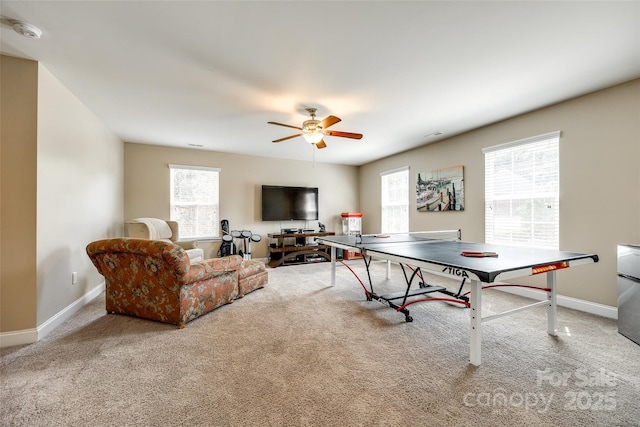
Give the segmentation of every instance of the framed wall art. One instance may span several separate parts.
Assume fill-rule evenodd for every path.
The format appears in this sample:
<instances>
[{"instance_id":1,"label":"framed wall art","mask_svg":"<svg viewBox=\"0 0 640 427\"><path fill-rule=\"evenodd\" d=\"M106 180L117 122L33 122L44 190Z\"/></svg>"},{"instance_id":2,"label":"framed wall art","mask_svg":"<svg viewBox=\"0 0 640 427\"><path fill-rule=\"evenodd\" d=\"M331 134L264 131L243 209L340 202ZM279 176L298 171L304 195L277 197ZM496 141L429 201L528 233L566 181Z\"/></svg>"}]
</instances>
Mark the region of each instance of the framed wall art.
<instances>
[{"instance_id":1,"label":"framed wall art","mask_svg":"<svg viewBox=\"0 0 640 427\"><path fill-rule=\"evenodd\" d=\"M426 212L459 211L464 211L464 167L461 165L424 173L418 173L416 185L416 190L417 212Z\"/></svg>"}]
</instances>

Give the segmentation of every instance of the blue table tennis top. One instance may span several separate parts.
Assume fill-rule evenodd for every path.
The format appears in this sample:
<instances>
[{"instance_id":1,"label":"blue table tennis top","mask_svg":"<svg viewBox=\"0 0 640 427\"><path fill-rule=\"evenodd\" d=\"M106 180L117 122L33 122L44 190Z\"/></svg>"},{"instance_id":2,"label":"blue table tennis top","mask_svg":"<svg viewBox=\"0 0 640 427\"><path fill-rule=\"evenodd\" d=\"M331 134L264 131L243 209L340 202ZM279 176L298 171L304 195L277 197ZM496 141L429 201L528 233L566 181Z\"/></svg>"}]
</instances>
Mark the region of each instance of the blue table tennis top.
<instances>
[{"instance_id":1,"label":"blue table tennis top","mask_svg":"<svg viewBox=\"0 0 640 427\"><path fill-rule=\"evenodd\" d=\"M424 262L471 272L477 276L482 282L489 283L493 282L498 275L506 272L570 261L590 258L594 262L598 262L598 256L593 254L496 245L429 238L416 235L391 234L386 237L377 237L373 235L353 236L327 236L320 239L324 244L345 246L360 250L366 255L379 255L399 257L409 264L413 261ZM479 258L462 256L462 251L493 252L497 253L499 257L485 257Z\"/></svg>"}]
</instances>

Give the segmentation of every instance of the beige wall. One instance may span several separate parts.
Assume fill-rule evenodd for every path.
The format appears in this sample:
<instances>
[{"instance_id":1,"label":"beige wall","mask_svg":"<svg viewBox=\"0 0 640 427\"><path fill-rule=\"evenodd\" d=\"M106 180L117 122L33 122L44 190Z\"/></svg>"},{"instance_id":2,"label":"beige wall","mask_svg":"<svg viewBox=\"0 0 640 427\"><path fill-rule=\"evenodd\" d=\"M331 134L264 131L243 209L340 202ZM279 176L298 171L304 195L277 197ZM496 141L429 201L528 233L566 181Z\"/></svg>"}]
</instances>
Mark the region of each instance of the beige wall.
<instances>
[{"instance_id":1,"label":"beige wall","mask_svg":"<svg viewBox=\"0 0 640 427\"><path fill-rule=\"evenodd\" d=\"M103 282L84 250L89 242L106 237L122 235L123 207L123 142L106 128L104 124L56 79L45 67L40 64L38 78L39 87L38 106L38 179L37 212L38 326ZM72 272L78 272L78 283L74 285L71 280Z\"/></svg>"},{"instance_id":2,"label":"beige wall","mask_svg":"<svg viewBox=\"0 0 640 427\"><path fill-rule=\"evenodd\" d=\"M261 222L261 184L319 187L319 220L327 226L327 230L341 233L341 212L358 210L358 167L248 156L199 150L172 148L139 144L125 143L125 220L141 217L169 218L169 163L175 164L220 167L220 218L229 220L231 230L249 230L264 237L261 242L252 244L252 258L266 258L268 254L267 246L269 242L266 234L279 232L282 227L306 227L318 229L317 221L272 222ZM220 241L200 243L207 257L216 256Z\"/></svg>"},{"instance_id":3,"label":"beige wall","mask_svg":"<svg viewBox=\"0 0 640 427\"><path fill-rule=\"evenodd\" d=\"M409 165L411 183L415 182L417 173L464 164L465 196L466 211L462 212L419 213L416 209L415 193L410 193L410 229L414 231L462 228L463 240L484 242L484 159L480 149L498 144L557 130L562 132L560 142L560 250L596 253L601 258L598 264L571 269L558 272L558 290L561 295L617 307L616 266L616 244L621 243L640 243L640 79L526 114L467 133L365 165L360 169L360 204L363 214L363 229L369 234L380 230L380 172ZM518 281L536 283L541 280L528 278Z\"/></svg>"},{"instance_id":4,"label":"beige wall","mask_svg":"<svg viewBox=\"0 0 640 427\"><path fill-rule=\"evenodd\" d=\"M92 240L122 234L123 210L123 142L116 137L42 65L32 61L1 56L1 95L2 142L1 171L1 273L0 294L1 302L0 329L2 345L30 342L43 336L83 303L78 304L87 294L100 288L103 281L86 255L85 247ZM71 273L78 272L78 284L71 285Z\"/></svg>"},{"instance_id":5,"label":"beige wall","mask_svg":"<svg viewBox=\"0 0 640 427\"><path fill-rule=\"evenodd\" d=\"M36 237L37 125L38 68L36 62L0 55L0 125L1 151L0 164L0 331L24 330L36 327Z\"/></svg>"}]
</instances>

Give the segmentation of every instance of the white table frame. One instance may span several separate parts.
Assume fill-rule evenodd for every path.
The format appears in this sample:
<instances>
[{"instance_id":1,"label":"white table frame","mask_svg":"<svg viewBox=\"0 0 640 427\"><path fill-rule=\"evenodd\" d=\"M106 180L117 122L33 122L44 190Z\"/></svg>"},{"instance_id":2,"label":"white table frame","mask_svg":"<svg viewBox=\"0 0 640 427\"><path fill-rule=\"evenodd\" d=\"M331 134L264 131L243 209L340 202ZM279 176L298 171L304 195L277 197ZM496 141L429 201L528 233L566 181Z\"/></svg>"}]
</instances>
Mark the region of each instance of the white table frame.
<instances>
[{"instance_id":1,"label":"white table frame","mask_svg":"<svg viewBox=\"0 0 640 427\"><path fill-rule=\"evenodd\" d=\"M470 280L470 351L469 360L472 365L480 366L482 357L482 323L501 317L507 316L524 310L544 305L547 305L547 334L557 337L557 304L556 281L556 270L551 270L541 274L546 274L546 285L549 290L546 294L546 299L503 312L483 317L482 312L482 296L483 286L492 284L483 282L472 272L464 270ZM387 261L387 278L389 278L389 263L394 262L401 264L407 264L407 259L375 251L371 249L362 251L358 248L333 242L324 242L331 245L331 286L335 286L336 280L336 257L338 248L345 250L360 252L364 256ZM411 265L445 277L460 279L460 271L453 271L449 274L442 272L443 265L421 261L411 260ZM498 275L493 282L537 274L529 268L509 271ZM594 262L590 257L576 260L566 261L567 267L571 267Z\"/></svg>"}]
</instances>

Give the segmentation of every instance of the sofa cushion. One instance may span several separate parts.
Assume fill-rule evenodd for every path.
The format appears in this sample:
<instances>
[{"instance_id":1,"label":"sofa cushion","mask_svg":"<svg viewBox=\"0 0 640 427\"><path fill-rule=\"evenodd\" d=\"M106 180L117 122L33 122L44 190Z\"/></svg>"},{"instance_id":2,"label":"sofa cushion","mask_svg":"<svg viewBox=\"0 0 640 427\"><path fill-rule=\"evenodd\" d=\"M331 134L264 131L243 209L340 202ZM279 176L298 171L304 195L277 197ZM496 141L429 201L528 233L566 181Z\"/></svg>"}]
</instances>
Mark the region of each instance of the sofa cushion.
<instances>
[{"instance_id":1,"label":"sofa cushion","mask_svg":"<svg viewBox=\"0 0 640 427\"><path fill-rule=\"evenodd\" d=\"M243 260L241 266L239 270L239 280L257 274L266 270L265 263L261 261L255 260Z\"/></svg>"},{"instance_id":2,"label":"sofa cushion","mask_svg":"<svg viewBox=\"0 0 640 427\"><path fill-rule=\"evenodd\" d=\"M255 260L243 260L241 266L238 271L238 298L240 298L256 289L264 287L268 281L268 275L265 264L264 262Z\"/></svg>"}]
</instances>

